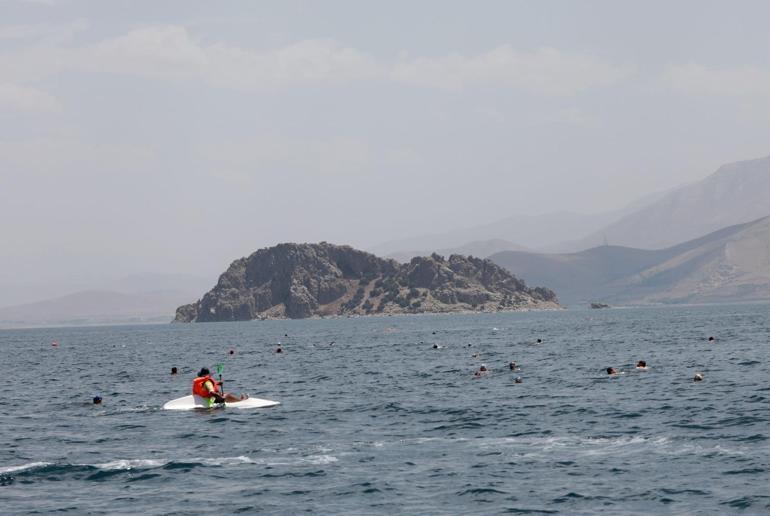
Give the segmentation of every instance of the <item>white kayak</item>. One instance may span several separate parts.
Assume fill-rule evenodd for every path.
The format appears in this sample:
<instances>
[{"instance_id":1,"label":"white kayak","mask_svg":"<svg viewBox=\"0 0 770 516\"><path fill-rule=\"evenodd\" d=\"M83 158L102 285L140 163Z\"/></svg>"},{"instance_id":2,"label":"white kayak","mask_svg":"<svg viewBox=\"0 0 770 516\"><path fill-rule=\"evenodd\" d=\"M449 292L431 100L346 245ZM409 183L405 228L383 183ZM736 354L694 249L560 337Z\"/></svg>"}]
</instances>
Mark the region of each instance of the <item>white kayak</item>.
<instances>
[{"instance_id":1,"label":"white kayak","mask_svg":"<svg viewBox=\"0 0 770 516\"><path fill-rule=\"evenodd\" d=\"M264 408L279 405L280 403L275 401L251 397L244 400L233 402L228 402L221 404L214 404L211 408L204 399L193 395L189 395L176 399L172 400L164 404L162 408L165 410L185 410L215 408L237 408L241 409Z\"/></svg>"}]
</instances>

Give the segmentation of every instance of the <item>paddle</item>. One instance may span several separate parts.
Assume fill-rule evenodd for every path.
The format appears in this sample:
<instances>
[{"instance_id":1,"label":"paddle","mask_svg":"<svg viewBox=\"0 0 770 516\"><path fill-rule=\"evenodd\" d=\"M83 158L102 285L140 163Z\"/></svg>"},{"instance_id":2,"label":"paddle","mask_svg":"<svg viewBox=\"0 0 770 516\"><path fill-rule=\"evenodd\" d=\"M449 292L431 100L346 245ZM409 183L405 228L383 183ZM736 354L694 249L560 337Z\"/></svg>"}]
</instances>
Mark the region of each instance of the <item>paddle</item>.
<instances>
[{"instance_id":1,"label":"paddle","mask_svg":"<svg viewBox=\"0 0 770 516\"><path fill-rule=\"evenodd\" d=\"M222 376L223 368L223 364L221 363L217 363L215 367L219 378L219 381L220 395L224 396L223 381Z\"/></svg>"}]
</instances>

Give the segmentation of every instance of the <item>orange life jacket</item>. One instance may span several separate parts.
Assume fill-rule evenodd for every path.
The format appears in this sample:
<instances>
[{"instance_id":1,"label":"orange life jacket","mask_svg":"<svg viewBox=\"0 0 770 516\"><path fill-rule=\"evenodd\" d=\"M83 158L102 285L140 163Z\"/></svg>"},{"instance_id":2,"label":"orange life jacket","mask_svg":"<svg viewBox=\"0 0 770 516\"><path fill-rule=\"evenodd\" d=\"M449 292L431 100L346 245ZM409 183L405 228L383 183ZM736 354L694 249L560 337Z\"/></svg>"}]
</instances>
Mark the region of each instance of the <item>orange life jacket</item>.
<instances>
[{"instance_id":1,"label":"orange life jacket","mask_svg":"<svg viewBox=\"0 0 770 516\"><path fill-rule=\"evenodd\" d=\"M212 397L212 393L211 393L205 388L205 384L207 381L211 381L216 392L219 388L219 383L214 380L211 376L205 376L203 377L197 377L193 380L192 389L193 394L204 398L208 398Z\"/></svg>"}]
</instances>

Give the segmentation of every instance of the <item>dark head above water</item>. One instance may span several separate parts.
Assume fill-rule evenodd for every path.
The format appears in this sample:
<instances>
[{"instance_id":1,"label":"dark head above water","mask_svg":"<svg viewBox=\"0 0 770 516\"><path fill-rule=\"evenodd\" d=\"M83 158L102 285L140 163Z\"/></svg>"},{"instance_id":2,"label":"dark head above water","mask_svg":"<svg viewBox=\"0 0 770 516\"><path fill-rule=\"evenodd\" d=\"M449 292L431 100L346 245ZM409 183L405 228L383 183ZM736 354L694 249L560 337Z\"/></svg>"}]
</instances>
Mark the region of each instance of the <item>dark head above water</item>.
<instances>
[{"instance_id":1,"label":"dark head above water","mask_svg":"<svg viewBox=\"0 0 770 516\"><path fill-rule=\"evenodd\" d=\"M606 370L606 371L608 375L612 375L617 374L617 372L614 368L610 367L609 366Z\"/></svg>"},{"instance_id":2,"label":"dark head above water","mask_svg":"<svg viewBox=\"0 0 770 516\"><path fill-rule=\"evenodd\" d=\"M197 376L200 377L209 376L210 374L210 373L209 369L204 367L199 371Z\"/></svg>"},{"instance_id":3,"label":"dark head above water","mask_svg":"<svg viewBox=\"0 0 770 516\"><path fill-rule=\"evenodd\" d=\"M177 374L177 371L178 373L177 367L172 367L171 370L171 374L173 375Z\"/></svg>"},{"instance_id":4,"label":"dark head above water","mask_svg":"<svg viewBox=\"0 0 770 516\"><path fill-rule=\"evenodd\" d=\"M99 396L95 396L93 399L93 404L101 404L102 402L102 398Z\"/></svg>"}]
</instances>

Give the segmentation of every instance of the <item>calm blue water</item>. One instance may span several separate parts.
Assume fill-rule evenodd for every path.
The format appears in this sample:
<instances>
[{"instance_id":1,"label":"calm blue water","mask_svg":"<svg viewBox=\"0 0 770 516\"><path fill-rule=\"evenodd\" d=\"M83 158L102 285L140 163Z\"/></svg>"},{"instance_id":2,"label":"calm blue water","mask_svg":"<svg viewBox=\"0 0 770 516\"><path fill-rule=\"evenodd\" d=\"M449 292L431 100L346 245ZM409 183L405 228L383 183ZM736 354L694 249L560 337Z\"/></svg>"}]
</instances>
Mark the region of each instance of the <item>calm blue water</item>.
<instances>
[{"instance_id":1,"label":"calm blue water","mask_svg":"<svg viewBox=\"0 0 770 516\"><path fill-rule=\"evenodd\" d=\"M0 348L4 361L6 394L0 402L0 512L149 513L184 514L218 512L354 514L495 514L503 512L719 513L770 511L770 387L767 363L770 350L770 305L727 306L322 320L0 331ZM188 394L195 370L220 361L225 363L226 389L282 402L270 409L173 412L159 410L164 401ZM603 372L610 365L627 372L611 380ZM632 367L639 358L647 361L651 370L637 373ZM483 361L491 371L485 378L472 376ZM521 372L511 373L506 366L511 359L521 364ZM695 371L705 372L705 382L692 383ZM101 407L89 403L97 393L105 399ZM172 365L180 369L178 377L168 375ZM285 353L273 352L279 340Z\"/></svg>"}]
</instances>

